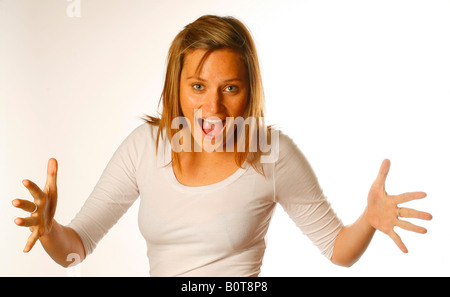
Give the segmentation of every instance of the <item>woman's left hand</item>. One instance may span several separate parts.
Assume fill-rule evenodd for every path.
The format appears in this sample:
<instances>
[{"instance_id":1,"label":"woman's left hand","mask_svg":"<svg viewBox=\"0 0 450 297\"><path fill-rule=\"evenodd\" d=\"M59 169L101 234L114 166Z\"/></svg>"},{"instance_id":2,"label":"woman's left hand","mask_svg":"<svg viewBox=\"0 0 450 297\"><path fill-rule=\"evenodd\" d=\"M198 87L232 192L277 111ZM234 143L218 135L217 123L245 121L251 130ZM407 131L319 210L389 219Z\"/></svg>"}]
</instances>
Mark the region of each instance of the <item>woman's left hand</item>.
<instances>
[{"instance_id":1,"label":"woman's left hand","mask_svg":"<svg viewBox=\"0 0 450 297\"><path fill-rule=\"evenodd\" d=\"M388 235L404 253L407 253L408 251L398 234L394 231L394 227L397 226L403 229L423 234L428 231L424 228L413 224L407 221L401 220L400 217L411 218L416 218L426 220L432 220L432 215L428 213L408 208L399 208L398 204L404 203L413 200L427 197L425 192L415 192L405 193L398 195L388 195L385 190L385 182L390 166L390 161L385 159L380 168L379 173L368 194L368 202L366 212L366 218L370 225Z\"/></svg>"}]
</instances>

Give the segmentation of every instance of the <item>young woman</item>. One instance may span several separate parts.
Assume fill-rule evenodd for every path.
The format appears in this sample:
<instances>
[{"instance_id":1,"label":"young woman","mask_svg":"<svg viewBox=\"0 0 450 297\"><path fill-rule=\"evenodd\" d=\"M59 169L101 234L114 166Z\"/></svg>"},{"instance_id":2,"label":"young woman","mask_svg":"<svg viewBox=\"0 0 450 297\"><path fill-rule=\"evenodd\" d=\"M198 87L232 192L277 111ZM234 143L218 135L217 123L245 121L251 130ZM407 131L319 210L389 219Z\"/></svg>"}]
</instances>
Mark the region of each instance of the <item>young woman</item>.
<instances>
[{"instance_id":1,"label":"young woman","mask_svg":"<svg viewBox=\"0 0 450 297\"><path fill-rule=\"evenodd\" d=\"M85 204L68 226L63 226L54 220L57 200L57 161L50 158L47 171L47 181L43 190L29 180L22 181L34 198L34 202L15 198L13 205L31 213L29 217L16 219L16 225L29 227L32 232L23 251L29 252L38 239L48 253L57 263L66 266L70 264L69 254L78 254L81 260L91 253L99 241L140 196L139 228L147 243L151 276L259 276L266 245L264 239L276 204L280 204L298 226L312 241L324 255L337 265L350 266L363 254L377 229L389 235L404 253L407 249L393 229L396 225L410 231L425 233L426 229L400 219L402 217L430 220L431 214L407 208L399 208L397 204L425 197L423 191L391 196L385 192L384 186L390 163L388 159L383 161L377 177L369 191L367 205L360 217L352 225L344 226L330 206L309 163L291 139L279 131L264 125L263 91L256 49L249 33L243 24L234 18L206 15L189 24L176 36L169 50L165 83L161 98L162 110L160 117L147 116L144 123L135 129L117 149Z\"/></svg>"}]
</instances>

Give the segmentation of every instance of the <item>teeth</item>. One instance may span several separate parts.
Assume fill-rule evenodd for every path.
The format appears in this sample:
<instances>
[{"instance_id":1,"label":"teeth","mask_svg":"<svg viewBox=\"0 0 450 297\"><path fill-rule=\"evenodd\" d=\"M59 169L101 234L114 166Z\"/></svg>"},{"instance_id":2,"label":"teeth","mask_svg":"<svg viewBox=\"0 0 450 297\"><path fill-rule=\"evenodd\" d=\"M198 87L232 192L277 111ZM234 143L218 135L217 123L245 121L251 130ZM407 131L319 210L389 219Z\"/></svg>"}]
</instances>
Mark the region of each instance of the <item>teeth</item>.
<instances>
[{"instance_id":1,"label":"teeth","mask_svg":"<svg viewBox=\"0 0 450 297\"><path fill-rule=\"evenodd\" d=\"M207 119L203 119L203 120L212 124L218 123L223 121L219 119L217 119L205 118Z\"/></svg>"}]
</instances>

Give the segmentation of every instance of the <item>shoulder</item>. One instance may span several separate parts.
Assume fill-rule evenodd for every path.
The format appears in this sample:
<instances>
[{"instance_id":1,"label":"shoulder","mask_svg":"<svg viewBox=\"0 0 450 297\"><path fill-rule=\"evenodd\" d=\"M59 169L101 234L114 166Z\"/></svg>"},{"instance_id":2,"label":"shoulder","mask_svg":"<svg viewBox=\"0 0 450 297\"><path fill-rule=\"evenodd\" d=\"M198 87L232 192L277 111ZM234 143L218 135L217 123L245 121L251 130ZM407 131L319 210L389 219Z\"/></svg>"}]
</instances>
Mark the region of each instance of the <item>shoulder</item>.
<instances>
[{"instance_id":1,"label":"shoulder","mask_svg":"<svg viewBox=\"0 0 450 297\"><path fill-rule=\"evenodd\" d=\"M274 141L271 148L272 152L272 162L274 162L277 172L281 172L285 171L289 172L301 170L308 169L310 166L306 157L300 149L296 142L298 141L286 134L282 131L278 129L272 129L271 133L271 137Z\"/></svg>"},{"instance_id":2,"label":"shoulder","mask_svg":"<svg viewBox=\"0 0 450 297\"><path fill-rule=\"evenodd\" d=\"M307 158L306 157L297 145L294 139L280 131L278 136L279 148L279 155L275 165L276 176L278 177L276 181L277 185L277 192L281 195L292 190L297 193L302 193L309 190L318 188L317 178Z\"/></svg>"},{"instance_id":3,"label":"shoulder","mask_svg":"<svg viewBox=\"0 0 450 297\"><path fill-rule=\"evenodd\" d=\"M121 144L119 150L123 152L126 152L130 154L141 154L145 150L152 147L156 148L156 140L158 127L150 125L147 123L143 123L134 128L124 139Z\"/></svg>"},{"instance_id":4,"label":"shoulder","mask_svg":"<svg viewBox=\"0 0 450 297\"><path fill-rule=\"evenodd\" d=\"M158 126L152 125L148 123L143 123L138 126L131 132L127 138L129 138L135 141L146 142L150 141L151 142L156 142L156 140L158 132Z\"/></svg>"},{"instance_id":5,"label":"shoulder","mask_svg":"<svg viewBox=\"0 0 450 297\"><path fill-rule=\"evenodd\" d=\"M292 138L279 129L272 126L266 131L269 135L260 136L259 142L261 153L260 157L259 162L264 168L272 164L279 168L287 166L297 166L301 163L304 163L305 158L304 156Z\"/></svg>"},{"instance_id":6,"label":"shoulder","mask_svg":"<svg viewBox=\"0 0 450 297\"><path fill-rule=\"evenodd\" d=\"M280 130L278 130L278 138L280 149L287 150L294 149L298 149L298 148L294 140L289 136Z\"/></svg>"},{"instance_id":7,"label":"shoulder","mask_svg":"<svg viewBox=\"0 0 450 297\"><path fill-rule=\"evenodd\" d=\"M293 139L278 128L272 128L267 131L269 132L270 144L266 145L268 146L262 150L267 152L262 155L272 162L264 162L266 163L270 163L274 162L278 163L283 160L287 157L293 154L297 154L301 153L297 145Z\"/></svg>"}]
</instances>

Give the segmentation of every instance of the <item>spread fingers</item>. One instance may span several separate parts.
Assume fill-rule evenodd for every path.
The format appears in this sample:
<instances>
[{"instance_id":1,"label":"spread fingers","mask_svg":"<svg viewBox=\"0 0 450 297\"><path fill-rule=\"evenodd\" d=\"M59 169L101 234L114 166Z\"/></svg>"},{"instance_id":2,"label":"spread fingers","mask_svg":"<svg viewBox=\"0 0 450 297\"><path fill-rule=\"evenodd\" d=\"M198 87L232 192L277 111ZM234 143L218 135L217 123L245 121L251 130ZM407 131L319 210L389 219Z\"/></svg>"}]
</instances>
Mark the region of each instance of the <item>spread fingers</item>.
<instances>
[{"instance_id":1,"label":"spread fingers","mask_svg":"<svg viewBox=\"0 0 450 297\"><path fill-rule=\"evenodd\" d=\"M38 221L38 218L34 216L30 217L24 218L16 218L14 221L18 226L29 227L36 225Z\"/></svg>"},{"instance_id":2,"label":"spread fingers","mask_svg":"<svg viewBox=\"0 0 450 297\"><path fill-rule=\"evenodd\" d=\"M30 193L34 198L36 200L42 199L44 195L44 194L42 191L36 184L29 180L25 179L22 183L28 189Z\"/></svg>"},{"instance_id":3,"label":"spread fingers","mask_svg":"<svg viewBox=\"0 0 450 297\"><path fill-rule=\"evenodd\" d=\"M36 210L36 206L33 202L26 200L18 199L14 199L12 202L13 206L14 206L28 212L33 212Z\"/></svg>"},{"instance_id":4,"label":"spread fingers","mask_svg":"<svg viewBox=\"0 0 450 297\"><path fill-rule=\"evenodd\" d=\"M23 252L27 253L28 252L32 249L36 242L39 238L39 234L37 230L36 228L36 230L32 232L32 233L29 237L27 241L26 245L23 251Z\"/></svg>"},{"instance_id":5,"label":"spread fingers","mask_svg":"<svg viewBox=\"0 0 450 297\"><path fill-rule=\"evenodd\" d=\"M399 213L401 217L411 218L415 218L425 220L430 220L432 219L432 215L429 213L416 210L415 209L405 208L403 208L403 207L399 209Z\"/></svg>"},{"instance_id":6,"label":"spread fingers","mask_svg":"<svg viewBox=\"0 0 450 297\"><path fill-rule=\"evenodd\" d=\"M403 229L414 232L423 234L427 233L427 232L426 228L418 226L406 221L400 220L397 221L397 226Z\"/></svg>"}]
</instances>

